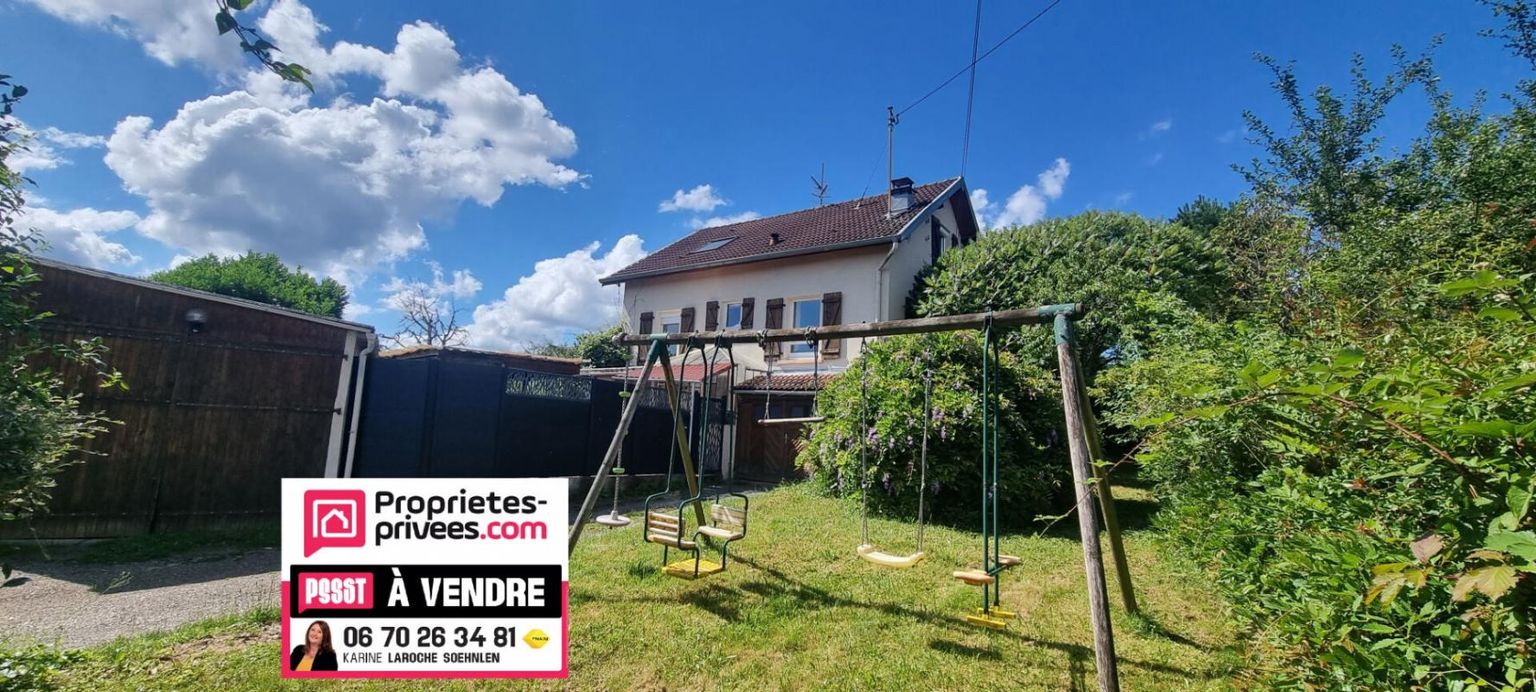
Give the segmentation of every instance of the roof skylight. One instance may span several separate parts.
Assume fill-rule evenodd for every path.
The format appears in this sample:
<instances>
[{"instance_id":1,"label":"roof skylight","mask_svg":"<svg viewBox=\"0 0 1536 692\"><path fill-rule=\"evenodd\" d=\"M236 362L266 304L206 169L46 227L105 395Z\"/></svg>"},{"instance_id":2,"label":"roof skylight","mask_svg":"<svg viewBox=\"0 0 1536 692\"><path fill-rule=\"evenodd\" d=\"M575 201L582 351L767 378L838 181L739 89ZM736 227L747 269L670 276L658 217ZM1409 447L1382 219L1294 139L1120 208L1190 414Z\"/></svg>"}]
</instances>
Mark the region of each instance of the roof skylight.
<instances>
[{"instance_id":1,"label":"roof skylight","mask_svg":"<svg viewBox=\"0 0 1536 692\"><path fill-rule=\"evenodd\" d=\"M689 253L692 254L706 252L718 249L726 245L736 239L736 235L731 237L723 238L708 241Z\"/></svg>"}]
</instances>

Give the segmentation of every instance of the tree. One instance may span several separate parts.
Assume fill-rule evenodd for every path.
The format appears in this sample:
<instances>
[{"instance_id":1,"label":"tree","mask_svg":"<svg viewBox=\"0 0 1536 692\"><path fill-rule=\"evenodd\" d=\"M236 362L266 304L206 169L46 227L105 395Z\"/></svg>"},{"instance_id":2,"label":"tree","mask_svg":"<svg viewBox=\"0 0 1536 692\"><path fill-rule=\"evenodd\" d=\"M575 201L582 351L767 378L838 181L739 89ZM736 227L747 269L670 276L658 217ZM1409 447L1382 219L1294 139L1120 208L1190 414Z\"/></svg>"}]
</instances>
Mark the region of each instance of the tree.
<instances>
[{"instance_id":1,"label":"tree","mask_svg":"<svg viewBox=\"0 0 1536 692\"><path fill-rule=\"evenodd\" d=\"M1196 199L1179 207L1171 221L1196 231L1209 232L1219 226L1230 212L1231 207L1216 200L1199 194Z\"/></svg>"},{"instance_id":2,"label":"tree","mask_svg":"<svg viewBox=\"0 0 1536 692\"><path fill-rule=\"evenodd\" d=\"M1213 314L1224 310L1229 297L1228 282L1220 250L1203 235L1183 226L1125 213L1087 212L1079 215L989 232L967 246L943 254L923 279L916 311L921 317L1034 307L1051 303L1080 302L1087 304L1087 315L1078 325L1078 340L1088 378L1124 354L1125 336L1133 334L1138 320L1134 298L1140 292L1167 292ZM1012 348L1021 349L1035 362L1046 367L1055 363L1055 347L1048 330L1024 330L1011 334Z\"/></svg>"},{"instance_id":3,"label":"tree","mask_svg":"<svg viewBox=\"0 0 1536 692\"><path fill-rule=\"evenodd\" d=\"M44 246L36 235L15 225L25 204L24 186L32 182L6 166L7 159L26 145L17 138L18 121L10 115L14 106L27 92L27 88L10 83L8 75L0 75L0 521L27 517L45 510L58 471L80 460L82 446L113 422L98 411L82 410L79 389L86 386L121 386L120 376L104 362L105 349L97 339L60 343L45 339L39 326L52 315L36 308L32 287L42 279L27 259ZM65 379L58 368L45 366L63 364L84 376ZM0 577L0 587L13 584ZM0 566L8 577L9 566Z\"/></svg>"},{"instance_id":4,"label":"tree","mask_svg":"<svg viewBox=\"0 0 1536 692\"><path fill-rule=\"evenodd\" d=\"M626 350L615 343L614 338L622 333L622 325L615 325L609 328L581 333L572 342L566 343L547 342L531 344L526 347L527 352L538 355L566 358L579 358L587 365L593 367L617 367L625 365L628 361Z\"/></svg>"},{"instance_id":5,"label":"tree","mask_svg":"<svg viewBox=\"0 0 1536 692\"><path fill-rule=\"evenodd\" d=\"M578 336L575 342L576 350L585 363L593 367L617 367L625 365L628 361L628 354L624 348L615 343L614 339L622 333L622 325L615 325L606 329L584 333Z\"/></svg>"},{"instance_id":6,"label":"tree","mask_svg":"<svg viewBox=\"0 0 1536 692\"><path fill-rule=\"evenodd\" d=\"M300 269L290 270L275 254L249 252L241 257L227 258L210 255L185 262L173 268L152 274L148 278L153 281L257 301L325 317L340 318L349 299L347 289L332 278L320 280Z\"/></svg>"},{"instance_id":7,"label":"tree","mask_svg":"<svg viewBox=\"0 0 1536 692\"><path fill-rule=\"evenodd\" d=\"M383 337L397 347L425 346L442 348L463 345L468 339L468 330L459 323L461 310L437 297L419 292L409 292L395 299L395 305L402 314L396 334Z\"/></svg>"}]
</instances>

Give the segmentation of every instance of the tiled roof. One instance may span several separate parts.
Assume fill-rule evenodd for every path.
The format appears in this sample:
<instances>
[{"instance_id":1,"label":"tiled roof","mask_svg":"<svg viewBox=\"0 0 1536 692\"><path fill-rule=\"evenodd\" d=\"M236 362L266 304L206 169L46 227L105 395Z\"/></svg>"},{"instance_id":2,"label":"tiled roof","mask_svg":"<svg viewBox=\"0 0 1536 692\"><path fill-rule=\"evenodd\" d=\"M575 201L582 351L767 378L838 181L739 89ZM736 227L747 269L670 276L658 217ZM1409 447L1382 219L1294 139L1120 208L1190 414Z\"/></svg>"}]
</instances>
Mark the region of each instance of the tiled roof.
<instances>
[{"instance_id":1,"label":"tiled roof","mask_svg":"<svg viewBox=\"0 0 1536 692\"><path fill-rule=\"evenodd\" d=\"M910 220L959 178L952 178L915 187L913 204L904 212L891 217L887 193L738 223L701 229L600 280L605 284L703 267L749 262L781 256L819 252L843 247L884 242L900 232ZM698 251L710 242L731 239L713 249ZM778 235L778 242L771 241L774 234Z\"/></svg>"},{"instance_id":2,"label":"tiled roof","mask_svg":"<svg viewBox=\"0 0 1536 692\"><path fill-rule=\"evenodd\" d=\"M802 391L811 392L818 391L838 375L835 373L824 373L817 376L810 373L779 374L775 373L771 380L771 390L776 392L783 391ZM736 388L739 391L769 391L769 378L765 375L758 375L738 384Z\"/></svg>"}]
</instances>

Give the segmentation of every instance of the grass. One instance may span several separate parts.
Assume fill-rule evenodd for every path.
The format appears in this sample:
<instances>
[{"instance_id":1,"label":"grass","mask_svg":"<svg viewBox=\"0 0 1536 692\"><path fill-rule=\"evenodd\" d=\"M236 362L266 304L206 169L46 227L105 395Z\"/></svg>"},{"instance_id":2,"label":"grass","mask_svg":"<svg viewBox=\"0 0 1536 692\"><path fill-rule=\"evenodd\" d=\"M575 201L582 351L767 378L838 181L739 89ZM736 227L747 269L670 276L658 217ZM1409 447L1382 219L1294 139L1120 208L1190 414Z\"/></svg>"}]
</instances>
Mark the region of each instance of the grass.
<instances>
[{"instance_id":1,"label":"grass","mask_svg":"<svg viewBox=\"0 0 1536 692\"><path fill-rule=\"evenodd\" d=\"M753 497L751 535L735 546L728 571L692 583L659 573L660 547L640 544L638 526L613 531L590 527L572 561L571 677L568 681L508 683L504 686L591 689L803 689L1092 689L1094 672L1079 544L1069 535L1005 537L1004 548L1025 561L1004 576L1004 605L1022 615L1004 631L977 630L961 621L980 601L978 590L950 578L951 570L975 565L981 548L978 534L931 526L924 537L929 559L911 570L887 571L860 561L853 552L860 531L857 505L817 495L810 486L797 484ZM1243 659L1221 604L1194 569L1166 554L1155 533L1134 529L1125 539L1144 617L1132 619L1115 607L1115 633L1123 689L1225 689L1236 685ZM93 649L62 667L52 681L62 689L90 690L155 688L264 689L287 686L278 676L277 612L265 610L159 634L131 638ZM304 681L291 687L408 690L479 689L501 685L403 681ZM913 525L872 519L872 539L894 553L913 549ZM1134 511L1137 490L1122 489Z\"/></svg>"}]
</instances>

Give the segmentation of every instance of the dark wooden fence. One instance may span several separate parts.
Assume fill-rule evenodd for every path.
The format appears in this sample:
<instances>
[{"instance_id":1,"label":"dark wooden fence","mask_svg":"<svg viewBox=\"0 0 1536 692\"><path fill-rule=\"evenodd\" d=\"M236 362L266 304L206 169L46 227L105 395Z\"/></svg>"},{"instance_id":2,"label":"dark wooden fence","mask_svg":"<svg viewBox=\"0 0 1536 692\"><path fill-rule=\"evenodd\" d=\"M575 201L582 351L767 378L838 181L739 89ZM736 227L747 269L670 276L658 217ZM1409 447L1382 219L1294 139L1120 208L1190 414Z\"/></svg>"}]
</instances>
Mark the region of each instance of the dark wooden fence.
<instances>
[{"instance_id":1,"label":"dark wooden fence","mask_svg":"<svg viewBox=\"0 0 1536 692\"><path fill-rule=\"evenodd\" d=\"M38 307L57 314L42 323L48 338L67 341L100 337L108 348L107 361L121 372L128 389L99 389L78 367L63 365L61 372L83 390L82 407L100 410L119 422L87 445L92 454L60 474L48 514L30 520L0 523L0 537L84 538L129 535L171 530L220 528L278 519L281 477L323 476L335 420L346 413L335 405L340 375L352 366L344 354L348 339L361 339L367 328L326 322L160 288L122 277L48 265L39 267ZM206 318L195 333L185 316L195 308Z\"/></svg>"},{"instance_id":2,"label":"dark wooden fence","mask_svg":"<svg viewBox=\"0 0 1536 692\"><path fill-rule=\"evenodd\" d=\"M373 360L369 365L353 476L362 477L554 477L594 475L616 428L621 410L621 383L597 378L527 371L492 362L481 363L441 359L384 359ZM630 474L665 474L673 431L672 413L660 388L640 392L642 402L625 443L622 461ZM716 399L703 446L694 431L692 447L700 450L701 465L706 474L719 472L723 435L723 405ZM684 397L685 411L703 412L702 397Z\"/></svg>"}]
</instances>

